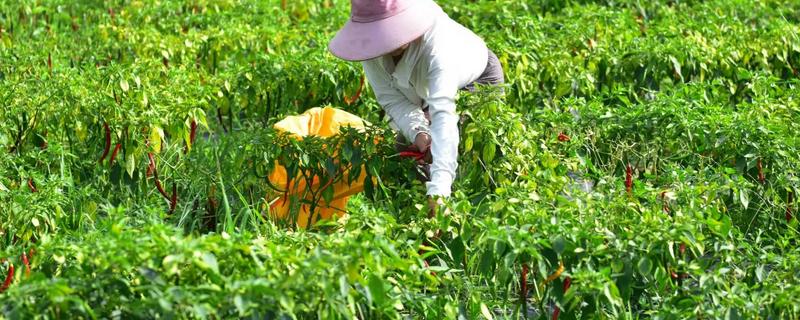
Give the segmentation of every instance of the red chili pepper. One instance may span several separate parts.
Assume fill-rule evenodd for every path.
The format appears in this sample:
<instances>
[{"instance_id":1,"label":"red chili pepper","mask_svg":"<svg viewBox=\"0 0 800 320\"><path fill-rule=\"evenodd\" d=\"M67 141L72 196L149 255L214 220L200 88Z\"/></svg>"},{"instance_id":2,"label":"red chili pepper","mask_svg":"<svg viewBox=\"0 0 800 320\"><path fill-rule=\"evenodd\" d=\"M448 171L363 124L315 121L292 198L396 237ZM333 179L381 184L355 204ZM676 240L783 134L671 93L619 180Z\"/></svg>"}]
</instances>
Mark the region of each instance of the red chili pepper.
<instances>
[{"instance_id":1,"label":"red chili pepper","mask_svg":"<svg viewBox=\"0 0 800 320\"><path fill-rule=\"evenodd\" d=\"M566 277L563 284L563 292L566 294L571 285L571 277ZM556 305L552 318L553 320L557 320L560 314L560 308Z\"/></svg>"},{"instance_id":2,"label":"red chili pepper","mask_svg":"<svg viewBox=\"0 0 800 320\"><path fill-rule=\"evenodd\" d=\"M195 139L196 135L197 124L195 120L192 120L190 127L190 140L189 138L190 144L194 144ZM188 144L184 150L184 153L188 153L189 148Z\"/></svg>"},{"instance_id":3,"label":"red chili pepper","mask_svg":"<svg viewBox=\"0 0 800 320\"><path fill-rule=\"evenodd\" d=\"M763 170L762 164L762 160L760 159L757 160L758 178L761 184L765 183L765 176Z\"/></svg>"},{"instance_id":4,"label":"red chili pepper","mask_svg":"<svg viewBox=\"0 0 800 320\"><path fill-rule=\"evenodd\" d=\"M3 284L0 288L0 293L1 293L8 289L13 279L13 278L15 271L13 264L9 263L8 272L5 280Z\"/></svg>"},{"instance_id":5,"label":"red chili pepper","mask_svg":"<svg viewBox=\"0 0 800 320\"><path fill-rule=\"evenodd\" d=\"M553 312L552 319L553 320L557 320L559 318L560 312L560 308L556 306Z\"/></svg>"},{"instance_id":6,"label":"red chili pepper","mask_svg":"<svg viewBox=\"0 0 800 320\"><path fill-rule=\"evenodd\" d=\"M153 174L155 182L157 189L162 196L167 200L171 200L171 197L167 195L167 194L163 188L159 179L155 164L154 158L152 153L148 153L149 164L153 169Z\"/></svg>"},{"instance_id":7,"label":"red chili pepper","mask_svg":"<svg viewBox=\"0 0 800 320\"><path fill-rule=\"evenodd\" d=\"M115 159L120 148L121 148L121 144L119 143L117 143L111 155L109 163L109 167L112 167Z\"/></svg>"},{"instance_id":8,"label":"red chili pepper","mask_svg":"<svg viewBox=\"0 0 800 320\"><path fill-rule=\"evenodd\" d=\"M793 216L792 212L793 196L793 192L789 191L787 195L787 204L785 216L786 221L789 222L792 220Z\"/></svg>"},{"instance_id":9,"label":"red chili pepper","mask_svg":"<svg viewBox=\"0 0 800 320\"><path fill-rule=\"evenodd\" d=\"M680 255L684 255L686 250L686 245L685 243L681 243L679 246L679 252L682 254Z\"/></svg>"},{"instance_id":10,"label":"red chili pepper","mask_svg":"<svg viewBox=\"0 0 800 320\"><path fill-rule=\"evenodd\" d=\"M196 133L197 125L196 120L192 120L191 125L190 138L190 142L194 143L196 137Z\"/></svg>"},{"instance_id":11,"label":"red chili pepper","mask_svg":"<svg viewBox=\"0 0 800 320\"><path fill-rule=\"evenodd\" d=\"M174 212L175 209L177 204L177 195L176 184L173 180L172 189L172 195L170 199L170 213Z\"/></svg>"},{"instance_id":12,"label":"red chili pepper","mask_svg":"<svg viewBox=\"0 0 800 320\"><path fill-rule=\"evenodd\" d=\"M22 255L22 260L25 267L25 276L28 277L30 276L31 270L31 269L28 257L26 253L24 251Z\"/></svg>"},{"instance_id":13,"label":"red chili pepper","mask_svg":"<svg viewBox=\"0 0 800 320\"><path fill-rule=\"evenodd\" d=\"M629 195L632 194L632 188L633 184L632 175L632 168L629 164L626 167L626 175L625 184L626 190Z\"/></svg>"},{"instance_id":14,"label":"red chili pepper","mask_svg":"<svg viewBox=\"0 0 800 320\"><path fill-rule=\"evenodd\" d=\"M171 200L171 196L167 195L159 179L155 179L155 182L157 189L159 192L165 199L170 200Z\"/></svg>"},{"instance_id":15,"label":"red chili pepper","mask_svg":"<svg viewBox=\"0 0 800 320\"><path fill-rule=\"evenodd\" d=\"M28 182L28 186L31 191L31 192L35 193L38 192L37 188L36 188L34 180L31 178L29 178L27 184Z\"/></svg>"},{"instance_id":16,"label":"red chili pepper","mask_svg":"<svg viewBox=\"0 0 800 320\"><path fill-rule=\"evenodd\" d=\"M109 8L109 10L108 11L112 20L115 18L115 13L113 8Z\"/></svg>"},{"instance_id":17,"label":"red chili pepper","mask_svg":"<svg viewBox=\"0 0 800 320\"><path fill-rule=\"evenodd\" d=\"M162 64L167 68L169 68L169 61L166 57L162 57Z\"/></svg>"},{"instance_id":18,"label":"red chili pepper","mask_svg":"<svg viewBox=\"0 0 800 320\"><path fill-rule=\"evenodd\" d=\"M427 154L419 152L413 151L404 151L399 153L400 158L401 157L408 158L414 158L415 160L419 160L423 159L426 155Z\"/></svg>"},{"instance_id":19,"label":"red chili pepper","mask_svg":"<svg viewBox=\"0 0 800 320\"><path fill-rule=\"evenodd\" d=\"M149 163L146 172L146 177L148 177L152 176L153 172L154 172L154 168L152 164L153 163Z\"/></svg>"},{"instance_id":20,"label":"red chili pepper","mask_svg":"<svg viewBox=\"0 0 800 320\"><path fill-rule=\"evenodd\" d=\"M529 270L528 269L528 264L523 264L522 267L520 278L520 301L524 304L527 300L528 291L527 282L527 278Z\"/></svg>"},{"instance_id":21,"label":"red chili pepper","mask_svg":"<svg viewBox=\"0 0 800 320\"><path fill-rule=\"evenodd\" d=\"M670 210L668 205L668 201L666 195L666 191L664 191L661 193L662 201L662 211L668 214L670 214Z\"/></svg>"},{"instance_id":22,"label":"red chili pepper","mask_svg":"<svg viewBox=\"0 0 800 320\"><path fill-rule=\"evenodd\" d=\"M570 137L564 133L562 131L558 136L558 140L561 142L566 142L570 141Z\"/></svg>"},{"instance_id":23,"label":"red chili pepper","mask_svg":"<svg viewBox=\"0 0 800 320\"><path fill-rule=\"evenodd\" d=\"M51 53L48 53L48 57L47 64L49 71L49 72L52 76L52 64Z\"/></svg>"},{"instance_id":24,"label":"red chili pepper","mask_svg":"<svg viewBox=\"0 0 800 320\"><path fill-rule=\"evenodd\" d=\"M104 151L99 161L101 164L105 158L108 154L110 150L111 142L111 132L109 127L107 123L105 121L103 125L104 126L105 138L105 144Z\"/></svg>"},{"instance_id":25,"label":"red chili pepper","mask_svg":"<svg viewBox=\"0 0 800 320\"><path fill-rule=\"evenodd\" d=\"M364 75L362 75L360 79L360 83L359 87L356 92L352 97L349 97L345 96L344 98L344 102L348 105L350 105L356 101L360 96L364 85L365 79Z\"/></svg>"}]
</instances>

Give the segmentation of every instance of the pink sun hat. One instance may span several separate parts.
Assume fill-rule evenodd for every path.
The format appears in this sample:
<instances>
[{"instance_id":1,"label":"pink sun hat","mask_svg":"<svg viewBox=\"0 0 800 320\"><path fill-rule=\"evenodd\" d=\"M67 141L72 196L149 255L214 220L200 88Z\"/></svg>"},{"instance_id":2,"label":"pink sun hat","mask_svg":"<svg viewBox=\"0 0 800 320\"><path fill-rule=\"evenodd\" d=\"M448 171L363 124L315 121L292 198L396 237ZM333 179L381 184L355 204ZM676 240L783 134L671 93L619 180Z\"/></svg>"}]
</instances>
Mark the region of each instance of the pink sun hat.
<instances>
[{"instance_id":1,"label":"pink sun hat","mask_svg":"<svg viewBox=\"0 0 800 320\"><path fill-rule=\"evenodd\" d=\"M372 59L389 53L418 38L431 28L442 9L432 0L351 0L351 18L329 43L329 50L336 56L342 59L352 61L360 61Z\"/></svg>"}]
</instances>

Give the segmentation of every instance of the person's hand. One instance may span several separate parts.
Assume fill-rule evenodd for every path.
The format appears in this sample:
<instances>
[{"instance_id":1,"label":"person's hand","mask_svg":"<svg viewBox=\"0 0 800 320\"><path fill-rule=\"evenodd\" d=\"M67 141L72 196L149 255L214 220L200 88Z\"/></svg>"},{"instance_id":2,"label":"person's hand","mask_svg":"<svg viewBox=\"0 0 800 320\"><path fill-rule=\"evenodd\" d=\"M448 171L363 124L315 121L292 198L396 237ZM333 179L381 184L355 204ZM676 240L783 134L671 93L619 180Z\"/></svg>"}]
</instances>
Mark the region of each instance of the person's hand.
<instances>
[{"instance_id":1,"label":"person's hand","mask_svg":"<svg viewBox=\"0 0 800 320\"><path fill-rule=\"evenodd\" d=\"M444 205L444 201L442 197L434 196L429 196L428 199L428 203L429 213L428 217L431 218L435 217L439 208L439 207ZM449 212L446 207L444 212L443 212L446 216Z\"/></svg>"},{"instance_id":2,"label":"person's hand","mask_svg":"<svg viewBox=\"0 0 800 320\"><path fill-rule=\"evenodd\" d=\"M429 134L423 132L418 134L415 138L414 145L414 147L416 147L418 151L423 153L428 151L430 147L431 143L431 138Z\"/></svg>"},{"instance_id":3,"label":"person's hand","mask_svg":"<svg viewBox=\"0 0 800 320\"><path fill-rule=\"evenodd\" d=\"M415 138L413 145L418 151L426 155L423 159L417 160L421 164L430 163L431 161L430 153L431 137L429 134L423 132L418 134Z\"/></svg>"}]
</instances>

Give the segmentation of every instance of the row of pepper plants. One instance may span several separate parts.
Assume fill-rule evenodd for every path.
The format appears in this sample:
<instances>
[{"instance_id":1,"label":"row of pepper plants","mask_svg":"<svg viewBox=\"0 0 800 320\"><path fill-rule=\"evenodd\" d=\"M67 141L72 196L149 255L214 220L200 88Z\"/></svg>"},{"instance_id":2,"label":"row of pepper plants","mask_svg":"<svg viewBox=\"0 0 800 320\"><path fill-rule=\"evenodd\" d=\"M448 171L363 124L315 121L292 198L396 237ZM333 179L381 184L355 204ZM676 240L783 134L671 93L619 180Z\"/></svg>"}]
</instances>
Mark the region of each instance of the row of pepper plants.
<instances>
[{"instance_id":1,"label":"row of pepper plants","mask_svg":"<svg viewBox=\"0 0 800 320\"><path fill-rule=\"evenodd\" d=\"M366 135L347 131L333 141L314 139L292 142L269 128L277 119L325 103L344 108L378 125L383 117L357 65L338 61L324 51L327 41L346 17L347 1L163 1L151 6L139 1L73 2L69 1L0 1L0 146L9 152L0 153L0 254L6 277L0 289L1 313L9 317L171 317L190 318L241 317L443 318L502 317L764 317L797 318L797 220L793 218L797 185L797 66L799 61L797 4L786 0L755 3L655 1L645 5L634 1L440 2L450 15L485 37L505 66L508 85L504 103L491 94L464 96L459 104L463 114L460 175L448 214L425 220L423 186L414 179L412 166L391 154L391 132L372 127ZM276 192L263 177L277 160L296 172L321 177L363 165L376 182L352 202L347 219L303 231L268 218L270 195ZM336 164L324 145L356 145ZM590 193L575 187L582 179L595 182Z\"/></svg>"}]
</instances>

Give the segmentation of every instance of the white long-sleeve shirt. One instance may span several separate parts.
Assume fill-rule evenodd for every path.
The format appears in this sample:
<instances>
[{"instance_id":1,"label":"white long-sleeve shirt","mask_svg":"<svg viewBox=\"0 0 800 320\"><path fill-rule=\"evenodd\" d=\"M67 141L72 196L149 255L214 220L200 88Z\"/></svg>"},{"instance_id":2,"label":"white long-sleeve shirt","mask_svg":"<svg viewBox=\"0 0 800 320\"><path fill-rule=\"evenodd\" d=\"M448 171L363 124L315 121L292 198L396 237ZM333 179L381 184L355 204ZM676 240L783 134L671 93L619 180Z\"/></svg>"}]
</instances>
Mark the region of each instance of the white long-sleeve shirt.
<instances>
[{"instance_id":1,"label":"white long-sleeve shirt","mask_svg":"<svg viewBox=\"0 0 800 320\"><path fill-rule=\"evenodd\" d=\"M433 161L430 168L431 180L427 184L427 194L434 196L449 196L457 167L457 158L459 138L458 119L455 102L458 90L479 78L486 68L488 56L488 50L482 39L450 18L442 11L430 13L438 16L433 27L421 37L411 43L396 66L391 56L387 55L362 62L369 83L376 95L378 101L391 119L396 128L404 135L407 140L413 142L419 133L429 133L432 139L431 152ZM426 118L422 109L426 106L429 108L430 124Z\"/></svg>"}]
</instances>

